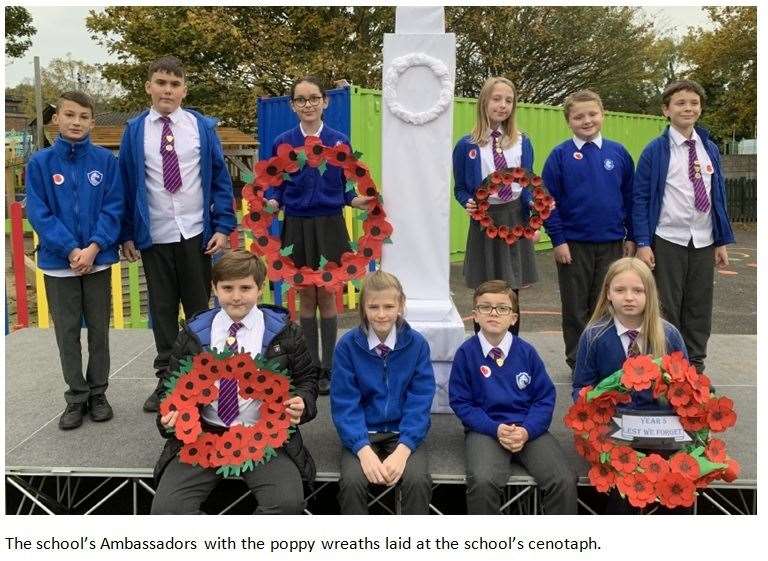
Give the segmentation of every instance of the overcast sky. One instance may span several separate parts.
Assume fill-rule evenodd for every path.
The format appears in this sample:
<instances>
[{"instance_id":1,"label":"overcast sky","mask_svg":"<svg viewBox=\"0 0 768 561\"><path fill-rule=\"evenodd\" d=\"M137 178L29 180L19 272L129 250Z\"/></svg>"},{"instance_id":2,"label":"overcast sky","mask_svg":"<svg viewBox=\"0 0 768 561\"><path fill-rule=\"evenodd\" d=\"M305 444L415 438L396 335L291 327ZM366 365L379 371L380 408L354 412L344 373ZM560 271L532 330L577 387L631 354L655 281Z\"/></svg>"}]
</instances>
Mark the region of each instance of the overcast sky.
<instances>
[{"instance_id":1,"label":"overcast sky","mask_svg":"<svg viewBox=\"0 0 768 561\"><path fill-rule=\"evenodd\" d=\"M52 59L65 57L68 52L72 57L90 63L100 63L117 59L108 54L105 48L89 37L89 33L85 26L85 20L89 10L100 8L70 7L29 7L37 33L33 39L33 44L24 57L5 64L5 84L12 87L27 78L32 79L34 75L33 57L38 55L44 68ZM665 34L679 37L685 34L688 26L710 27L709 21L700 7L662 7L643 8L655 21L658 29Z\"/></svg>"}]
</instances>

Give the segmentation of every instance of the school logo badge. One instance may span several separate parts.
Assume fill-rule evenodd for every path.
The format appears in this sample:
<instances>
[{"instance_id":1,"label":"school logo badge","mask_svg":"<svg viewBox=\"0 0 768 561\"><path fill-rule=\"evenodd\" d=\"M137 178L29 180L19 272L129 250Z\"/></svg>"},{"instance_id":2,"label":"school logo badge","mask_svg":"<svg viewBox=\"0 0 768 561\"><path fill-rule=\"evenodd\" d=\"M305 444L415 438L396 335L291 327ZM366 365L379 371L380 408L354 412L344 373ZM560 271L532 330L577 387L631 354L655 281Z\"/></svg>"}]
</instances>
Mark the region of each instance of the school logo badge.
<instances>
[{"instance_id":1,"label":"school logo badge","mask_svg":"<svg viewBox=\"0 0 768 561\"><path fill-rule=\"evenodd\" d=\"M59 186L63 184L65 180L64 176L61 174L52 174L52 179L55 185Z\"/></svg>"},{"instance_id":2,"label":"school logo badge","mask_svg":"<svg viewBox=\"0 0 768 561\"><path fill-rule=\"evenodd\" d=\"M468 154L469 158L474 160L477 156L477 150L475 149L471 149Z\"/></svg>"},{"instance_id":3,"label":"school logo badge","mask_svg":"<svg viewBox=\"0 0 768 561\"><path fill-rule=\"evenodd\" d=\"M516 375L516 382L519 389L522 390L526 388L530 384L531 380L530 375L526 372L521 372Z\"/></svg>"},{"instance_id":4,"label":"school logo badge","mask_svg":"<svg viewBox=\"0 0 768 561\"><path fill-rule=\"evenodd\" d=\"M87 175L88 180L92 186L97 187L102 181L103 175L100 171L96 170L91 170Z\"/></svg>"},{"instance_id":5,"label":"school logo badge","mask_svg":"<svg viewBox=\"0 0 768 561\"><path fill-rule=\"evenodd\" d=\"M483 377L488 378L491 376L491 368L486 365L482 365L481 364L480 371L483 376Z\"/></svg>"},{"instance_id":6,"label":"school logo badge","mask_svg":"<svg viewBox=\"0 0 768 561\"><path fill-rule=\"evenodd\" d=\"M605 159L604 162L604 168L609 171L613 170L615 166L615 163L610 159Z\"/></svg>"},{"instance_id":7,"label":"school logo badge","mask_svg":"<svg viewBox=\"0 0 768 561\"><path fill-rule=\"evenodd\" d=\"M578 151L575 151L573 154L573 158L577 160L581 160L583 157L583 156L582 152Z\"/></svg>"}]
</instances>

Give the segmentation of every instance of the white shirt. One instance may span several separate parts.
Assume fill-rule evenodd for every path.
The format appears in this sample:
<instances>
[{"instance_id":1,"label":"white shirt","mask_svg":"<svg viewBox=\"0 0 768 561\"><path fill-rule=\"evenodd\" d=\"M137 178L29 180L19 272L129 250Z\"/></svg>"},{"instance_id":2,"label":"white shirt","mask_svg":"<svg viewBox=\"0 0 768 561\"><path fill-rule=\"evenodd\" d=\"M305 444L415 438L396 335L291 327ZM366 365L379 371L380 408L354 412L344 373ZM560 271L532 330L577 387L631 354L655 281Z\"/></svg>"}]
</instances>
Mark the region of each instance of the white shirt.
<instances>
[{"instance_id":1,"label":"white shirt","mask_svg":"<svg viewBox=\"0 0 768 561\"><path fill-rule=\"evenodd\" d=\"M617 333L619 336L625 355L629 354L628 353L631 342L630 338L627 332L633 329L624 326L619 320L614 317L614 322ZM639 327L634 330L639 332L636 339L638 344L638 348L642 351L645 346L644 342L644 338L641 332L643 328Z\"/></svg>"},{"instance_id":2,"label":"white shirt","mask_svg":"<svg viewBox=\"0 0 768 561\"><path fill-rule=\"evenodd\" d=\"M261 352L264 333L265 329L263 313L255 305L248 314L241 321L244 325L237 332L237 339L238 347L253 356ZM222 308L214 317L211 327L211 348L222 352L226 345L226 341L229 336L229 328L234 322ZM240 425L249 426L256 423L259 418L259 410L262 402L258 400L246 399L238 395L239 415L229 426ZM202 408L202 417L209 425L227 427L218 416L218 399ZM219 388L219 380L214 384Z\"/></svg>"},{"instance_id":3,"label":"white shirt","mask_svg":"<svg viewBox=\"0 0 768 561\"><path fill-rule=\"evenodd\" d=\"M493 138L489 132L487 143L479 148L481 160L481 174L484 179L496 171L493 153ZM505 158L508 167L520 167L522 158L522 135L518 133L518 139L513 145L503 151ZM517 183L511 184L512 192L512 198L509 200L515 200L521 195L522 187ZM491 204L502 204L510 201L502 200L496 195L488 196L488 202ZM498 137L500 142L502 137Z\"/></svg>"},{"instance_id":4,"label":"white shirt","mask_svg":"<svg viewBox=\"0 0 768 561\"><path fill-rule=\"evenodd\" d=\"M301 123L299 123L299 127L301 132L304 137L309 136L314 136L319 137L322 131L324 126L324 122L321 122L320 126L317 131L317 132L312 135L310 135L304 131L303 127Z\"/></svg>"},{"instance_id":5,"label":"white shirt","mask_svg":"<svg viewBox=\"0 0 768 561\"><path fill-rule=\"evenodd\" d=\"M370 350L374 350L378 345L382 343L378 336L372 328L368 328L368 345ZM394 349L396 342L396 326L393 326L383 343L390 349L390 351Z\"/></svg>"},{"instance_id":6,"label":"white shirt","mask_svg":"<svg viewBox=\"0 0 768 561\"><path fill-rule=\"evenodd\" d=\"M43 273L48 276L62 278L78 276L82 276L74 271L72 268L68 268L66 269L55 269L47 270L43 269ZM110 267L110 265L95 265L91 271L86 274L92 274L106 269Z\"/></svg>"},{"instance_id":7,"label":"white shirt","mask_svg":"<svg viewBox=\"0 0 768 561\"><path fill-rule=\"evenodd\" d=\"M502 358L505 359L509 354L510 349L514 339L514 337L511 332L507 331L500 343L495 346L490 343L484 335L481 330L477 334L479 340L482 348L483 356L487 357L493 347L497 347L501 350L503 354Z\"/></svg>"},{"instance_id":8,"label":"white shirt","mask_svg":"<svg viewBox=\"0 0 768 561\"><path fill-rule=\"evenodd\" d=\"M161 115L152 107L145 119L144 140L145 170L145 181L147 190L151 237L154 244L179 242L181 238L188 239L203 232L203 193L200 172L200 136L196 117L180 108L169 115L175 150L178 158L182 182L181 188L173 194L165 189L163 178L163 163L160 151L163 123L160 119Z\"/></svg>"},{"instance_id":9,"label":"white shirt","mask_svg":"<svg viewBox=\"0 0 768 561\"><path fill-rule=\"evenodd\" d=\"M583 147L587 142L591 142L597 146L600 150L602 147L602 143L603 141L601 133L598 134L594 139L590 140L585 140L577 136L573 135L573 141L579 151L581 151Z\"/></svg>"},{"instance_id":10,"label":"white shirt","mask_svg":"<svg viewBox=\"0 0 768 561\"><path fill-rule=\"evenodd\" d=\"M673 127L669 127L670 147L670 161L658 224L655 232L659 237L678 245L687 246L691 238L696 249L714 244L711 210L711 182L714 169L711 161L700 138L694 129L691 138L695 140L696 156L700 164L700 171L710 203L710 212L703 213L695 209L694 188L688 172L688 146L684 143L687 139Z\"/></svg>"}]
</instances>

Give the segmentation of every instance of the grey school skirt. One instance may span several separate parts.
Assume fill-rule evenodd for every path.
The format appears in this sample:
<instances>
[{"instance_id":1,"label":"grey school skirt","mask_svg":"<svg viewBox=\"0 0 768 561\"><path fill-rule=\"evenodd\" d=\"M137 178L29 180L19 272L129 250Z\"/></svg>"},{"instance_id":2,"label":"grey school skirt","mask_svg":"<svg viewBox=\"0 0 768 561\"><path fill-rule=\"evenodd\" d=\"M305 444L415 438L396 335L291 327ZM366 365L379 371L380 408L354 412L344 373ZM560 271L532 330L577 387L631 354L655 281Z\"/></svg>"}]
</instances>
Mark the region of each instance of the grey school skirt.
<instances>
[{"instance_id":1,"label":"grey school skirt","mask_svg":"<svg viewBox=\"0 0 768 561\"><path fill-rule=\"evenodd\" d=\"M342 254L351 250L347 231L343 216L340 212L338 215L311 217L285 216L281 234L282 247L293 245L292 259L297 267L308 266L316 270L319 266L321 255L329 261L339 263Z\"/></svg>"},{"instance_id":2,"label":"grey school skirt","mask_svg":"<svg viewBox=\"0 0 768 561\"><path fill-rule=\"evenodd\" d=\"M466 284L469 288L475 288L485 281L499 279L507 281L512 287L517 289L537 281L538 277L535 260L534 243L526 238L521 238L511 246L502 240L489 238L482 229L478 221L470 220L463 271ZM488 213L497 226L506 225L512 227L522 223L521 197L508 203L490 206Z\"/></svg>"}]
</instances>

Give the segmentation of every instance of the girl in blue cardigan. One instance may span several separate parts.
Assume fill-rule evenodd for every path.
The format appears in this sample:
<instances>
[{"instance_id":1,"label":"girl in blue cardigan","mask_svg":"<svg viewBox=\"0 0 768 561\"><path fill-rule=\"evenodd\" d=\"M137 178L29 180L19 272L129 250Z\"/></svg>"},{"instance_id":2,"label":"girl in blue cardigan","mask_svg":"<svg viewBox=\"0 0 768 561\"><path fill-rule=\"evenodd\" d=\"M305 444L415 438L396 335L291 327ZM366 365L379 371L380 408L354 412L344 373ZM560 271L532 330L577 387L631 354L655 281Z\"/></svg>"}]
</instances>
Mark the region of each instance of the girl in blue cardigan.
<instances>
[{"instance_id":1,"label":"girl in blue cardigan","mask_svg":"<svg viewBox=\"0 0 768 561\"><path fill-rule=\"evenodd\" d=\"M502 77L491 77L482 87L477 103L477 119L472 133L460 139L453 150L454 194L459 204L469 212L476 210L475 191L486 177L499 169L522 167L530 171L533 167L534 155L530 140L517 129L515 118L517 99L515 88L511 81ZM463 272L467 287L475 288L484 282L493 279L507 280L517 295L520 288L538 281L534 253L534 241L523 238L511 246L502 240L489 238L476 220L470 220ZM503 190L488 199L491 206L488 213L497 225L515 226L524 223L532 197L516 183L511 189ZM515 335L519 330L519 320L512 328Z\"/></svg>"},{"instance_id":2,"label":"girl in blue cardigan","mask_svg":"<svg viewBox=\"0 0 768 561\"><path fill-rule=\"evenodd\" d=\"M392 275L380 270L367 276L362 283L360 307L361 325L343 335L335 349L330 397L332 418L343 446L339 498L342 514L368 514L368 484L392 486L400 483L403 500L403 514L428 514L431 495L431 484L425 451L421 446L430 426L430 409L435 391L435 382L430 357L430 348L423 336L411 328L403 318L405 298L400 282Z\"/></svg>"},{"instance_id":3,"label":"girl in blue cardigan","mask_svg":"<svg viewBox=\"0 0 768 561\"><path fill-rule=\"evenodd\" d=\"M308 165L291 176L282 187L269 189L265 195L272 209L284 208L284 220L281 237L283 247L293 246L292 258L297 267L307 266L317 269L322 258L339 263L342 254L350 250L349 238L342 212L345 205L365 210L373 197L356 196L356 190L346 190L346 181L342 168L329 165L322 174L318 168ZM327 395L330 387L329 378L337 330L337 317L335 293L324 288L309 287L300 289L300 323L314 361L322 367L318 388L320 394ZM279 146L285 143L295 147L303 147L307 136L318 136L324 146L332 147L338 144L351 144L346 135L325 125L322 120L323 110L328 107L328 98L319 80L311 75L296 80L292 86L290 103L299 120L299 125L281 134L275 139L270 156L276 154ZM318 325L316 315L318 309L320 313L320 333L322 341L322 361L318 349Z\"/></svg>"}]
</instances>

